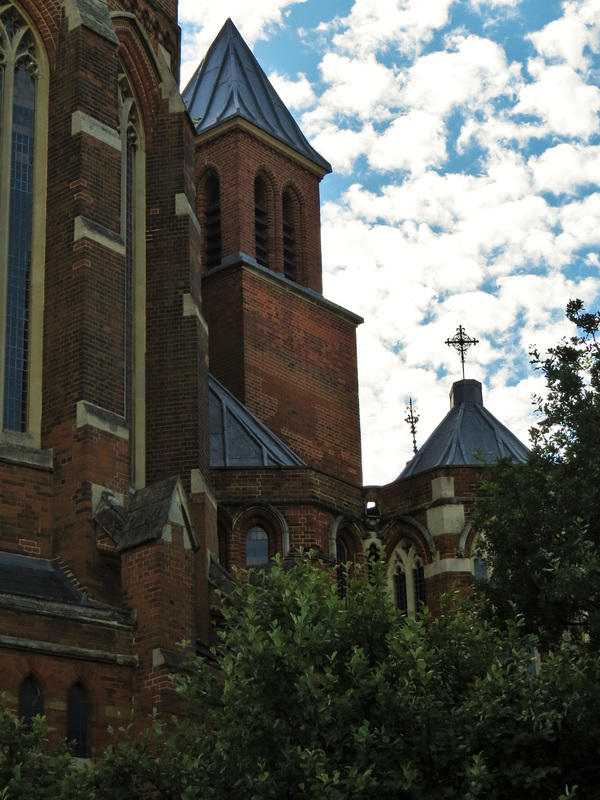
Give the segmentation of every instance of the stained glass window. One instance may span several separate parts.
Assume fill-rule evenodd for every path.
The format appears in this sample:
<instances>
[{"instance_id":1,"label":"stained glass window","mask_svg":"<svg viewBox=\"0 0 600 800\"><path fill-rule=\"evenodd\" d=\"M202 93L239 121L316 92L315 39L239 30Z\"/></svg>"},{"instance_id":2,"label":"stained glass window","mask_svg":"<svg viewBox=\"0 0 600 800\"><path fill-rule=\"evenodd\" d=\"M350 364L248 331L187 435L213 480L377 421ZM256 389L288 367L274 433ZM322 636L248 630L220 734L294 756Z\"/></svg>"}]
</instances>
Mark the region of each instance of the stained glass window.
<instances>
[{"instance_id":1,"label":"stained glass window","mask_svg":"<svg viewBox=\"0 0 600 800\"><path fill-rule=\"evenodd\" d=\"M0 381L3 429L13 431L27 431L28 375L31 257L34 179L34 148L37 64L31 30L13 6L5 6L0 14L0 321Z\"/></svg>"}]
</instances>

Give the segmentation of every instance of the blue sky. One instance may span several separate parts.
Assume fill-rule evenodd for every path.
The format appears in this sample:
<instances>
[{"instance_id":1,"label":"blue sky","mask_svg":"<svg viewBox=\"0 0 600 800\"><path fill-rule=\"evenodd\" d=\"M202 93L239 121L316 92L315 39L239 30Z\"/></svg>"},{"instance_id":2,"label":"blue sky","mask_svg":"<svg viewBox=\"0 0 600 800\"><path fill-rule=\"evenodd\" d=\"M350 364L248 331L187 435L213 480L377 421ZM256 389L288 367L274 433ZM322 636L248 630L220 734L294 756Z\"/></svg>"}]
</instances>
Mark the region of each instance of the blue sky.
<instances>
[{"instance_id":1,"label":"blue sky","mask_svg":"<svg viewBox=\"0 0 600 800\"><path fill-rule=\"evenodd\" d=\"M533 419L531 396L543 392L543 381L528 363L530 345L543 350L571 332L562 313L569 298L580 297L595 311L600 302L600 0L261 0L256 7L242 0L179 0L183 36L183 82L188 79L227 17L231 17L314 146L333 164L334 172L321 183L324 294L366 318L358 333L361 412L365 483L393 481L413 452L404 409L411 396L420 414L416 438L421 445L448 409L448 391L461 372L458 357L444 342L461 324L481 342L469 354L465 376L483 381L486 407L526 442Z\"/></svg>"}]
</instances>

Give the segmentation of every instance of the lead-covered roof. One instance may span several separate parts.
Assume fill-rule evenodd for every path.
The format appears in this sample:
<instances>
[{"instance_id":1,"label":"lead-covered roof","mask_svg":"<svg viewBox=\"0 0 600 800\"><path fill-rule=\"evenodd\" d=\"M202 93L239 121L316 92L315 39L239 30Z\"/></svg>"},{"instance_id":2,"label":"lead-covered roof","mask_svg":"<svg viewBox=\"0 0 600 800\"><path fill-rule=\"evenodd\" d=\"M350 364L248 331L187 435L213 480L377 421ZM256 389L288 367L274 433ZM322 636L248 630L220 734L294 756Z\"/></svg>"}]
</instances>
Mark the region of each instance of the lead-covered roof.
<instances>
[{"instance_id":1,"label":"lead-covered roof","mask_svg":"<svg viewBox=\"0 0 600 800\"><path fill-rule=\"evenodd\" d=\"M289 111L280 98L232 21L228 19L181 95L199 134L237 117L244 119L292 148L327 172L331 172L331 165L310 145Z\"/></svg>"}]
</instances>

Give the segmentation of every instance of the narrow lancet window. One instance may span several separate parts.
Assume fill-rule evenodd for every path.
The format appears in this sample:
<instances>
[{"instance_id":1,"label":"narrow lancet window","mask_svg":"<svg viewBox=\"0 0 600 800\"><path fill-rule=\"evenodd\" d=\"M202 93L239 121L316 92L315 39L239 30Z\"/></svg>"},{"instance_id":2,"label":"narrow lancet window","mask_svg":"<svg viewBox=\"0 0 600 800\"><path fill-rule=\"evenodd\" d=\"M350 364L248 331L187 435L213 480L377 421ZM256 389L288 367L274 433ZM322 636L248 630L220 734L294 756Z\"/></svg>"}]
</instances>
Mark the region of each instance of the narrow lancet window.
<instances>
[{"instance_id":1,"label":"narrow lancet window","mask_svg":"<svg viewBox=\"0 0 600 800\"><path fill-rule=\"evenodd\" d=\"M221 263L222 256L221 237L221 218L220 189L219 180L216 174L212 171L207 174L205 181L205 252L206 268L210 269L217 266Z\"/></svg>"},{"instance_id":2,"label":"narrow lancet window","mask_svg":"<svg viewBox=\"0 0 600 800\"><path fill-rule=\"evenodd\" d=\"M87 693L84 687L80 683L76 683L69 689L67 701L67 738L68 742L72 743L73 751L73 756L86 759L89 755L89 703Z\"/></svg>"},{"instance_id":3,"label":"narrow lancet window","mask_svg":"<svg viewBox=\"0 0 600 800\"><path fill-rule=\"evenodd\" d=\"M394 597L396 606L398 609L404 612L408 610L408 603L406 581L406 576L402 567L398 566L394 575Z\"/></svg>"},{"instance_id":4,"label":"narrow lancet window","mask_svg":"<svg viewBox=\"0 0 600 800\"><path fill-rule=\"evenodd\" d=\"M127 77L122 73L119 83L119 120L121 143L121 233L125 246L125 256L123 290L124 321L123 328L123 351L124 369L123 414L130 427L130 481L132 486L138 487L144 485L144 450L143 446L144 430L143 398L144 390L144 373L143 354L145 345L144 316L145 290L144 249L145 245L144 214L144 167L141 123L135 97Z\"/></svg>"},{"instance_id":5,"label":"narrow lancet window","mask_svg":"<svg viewBox=\"0 0 600 800\"><path fill-rule=\"evenodd\" d=\"M19 709L18 713L19 717L23 719L26 724L30 724L32 719L36 716L42 714L42 698L40 690L36 682L32 676L27 676L21 685L19 696Z\"/></svg>"},{"instance_id":6,"label":"narrow lancet window","mask_svg":"<svg viewBox=\"0 0 600 800\"><path fill-rule=\"evenodd\" d=\"M269 555L268 536L265 530L259 526L253 526L248 531L246 538L246 563L247 567L265 564L269 561Z\"/></svg>"},{"instance_id":7,"label":"narrow lancet window","mask_svg":"<svg viewBox=\"0 0 600 800\"><path fill-rule=\"evenodd\" d=\"M30 338L30 292L34 177L34 155L36 88L38 66L31 30L11 4L0 7L0 404L2 427L6 430L23 432L27 431L28 389L28 361Z\"/></svg>"}]
</instances>

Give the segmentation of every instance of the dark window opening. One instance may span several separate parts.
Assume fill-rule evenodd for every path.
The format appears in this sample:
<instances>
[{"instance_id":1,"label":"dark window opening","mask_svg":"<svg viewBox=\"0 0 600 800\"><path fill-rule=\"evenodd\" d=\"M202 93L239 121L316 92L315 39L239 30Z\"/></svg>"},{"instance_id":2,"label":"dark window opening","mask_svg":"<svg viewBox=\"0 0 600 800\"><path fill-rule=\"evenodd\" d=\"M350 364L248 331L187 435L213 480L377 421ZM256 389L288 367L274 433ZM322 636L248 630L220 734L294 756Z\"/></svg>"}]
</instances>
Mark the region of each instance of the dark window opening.
<instances>
[{"instance_id":1,"label":"dark window opening","mask_svg":"<svg viewBox=\"0 0 600 800\"><path fill-rule=\"evenodd\" d=\"M408 609L408 603L406 581L406 576L402 568L399 566L394 575L394 590L396 607L405 613Z\"/></svg>"},{"instance_id":2,"label":"dark window opening","mask_svg":"<svg viewBox=\"0 0 600 800\"><path fill-rule=\"evenodd\" d=\"M256 259L259 264L268 267L269 263L268 248L269 244L268 237L268 216L266 192L265 184L263 178L257 177L255 181L255 241Z\"/></svg>"},{"instance_id":3,"label":"dark window opening","mask_svg":"<svg viewBox=\"0 0 600 800\"><path fill-rule=\"evenodd\" d=\"M344 598L347 594L348 576L347 572L348 552L346 545L342 539L337 539L336 544L337 581L338 594L340 598Z\"/></svg>"},{"instance_id":4,"label":"dark window opening","mask_svg":"<svg viewBox=\"0 0 600 800\"><path fill-rule=\"evenodd\" d=\"M418 615L426 604L425 580L424 571L424 567L420 564L416 564L413 568L414 599L415 603L415 611Z\"/></svg>"},{"instance_id":5,"label":"dark window opening","mask_svg":"<svg viewBox=\"0 0 600 800\"><path fill-rule=\"evenodd\" d=\"M72 746L73 756L81 758L87 758L89 754L89 705L86 691L81 684L77 683L69 688L67 703L67 740Z\"/></svg>"},{"instance_id":6,"label":"dark window opening","mask_svg":"<svg viewBox=\"0 0 600 800\"><path fill-rule=\"evenodd\" d=\"M18 716L23 719L26 724L30 724L33 717L42 714L42 699L40 690L37 684L33 678L29 676L22 682L19 694L19 705Z\"/></svg>"},{"instance_id":7,"label":"dark window opening","mask_svg":"<svg viewBox=\"0 0 600 800\"><path fill-rule=\"evenodd\" d=\"M211 171L206 177L205 190L205 200L206 204L205 215L205 258L207 270L213 268L219 265L222 259L221 224L220 186L217 175Z\"/></svg>"},{"instance_id":8,"label":"dark window opening","mask_svg":"<svg viewBox=\"0 0 600 800\"><path fill-rule=\"evenodd\" d=\"M296 281L297 277L296 234L295 236L294 212L293 203L290 193L286 191L283 195L282 204L283 228L283 251L284 273L287 278Z\"/></svg>"},{"instance_id":9,"label":"dark window opening","mask_svg":"<svg viewBox=\"0 0 600 800\"><path fill-rule=\"evenodd\" d=\"M229 569L228 553L228 549L227 534L225 530L219 527L218 532L218 550L219 562L225 569Z\"/></svg>"}]
</instances>

